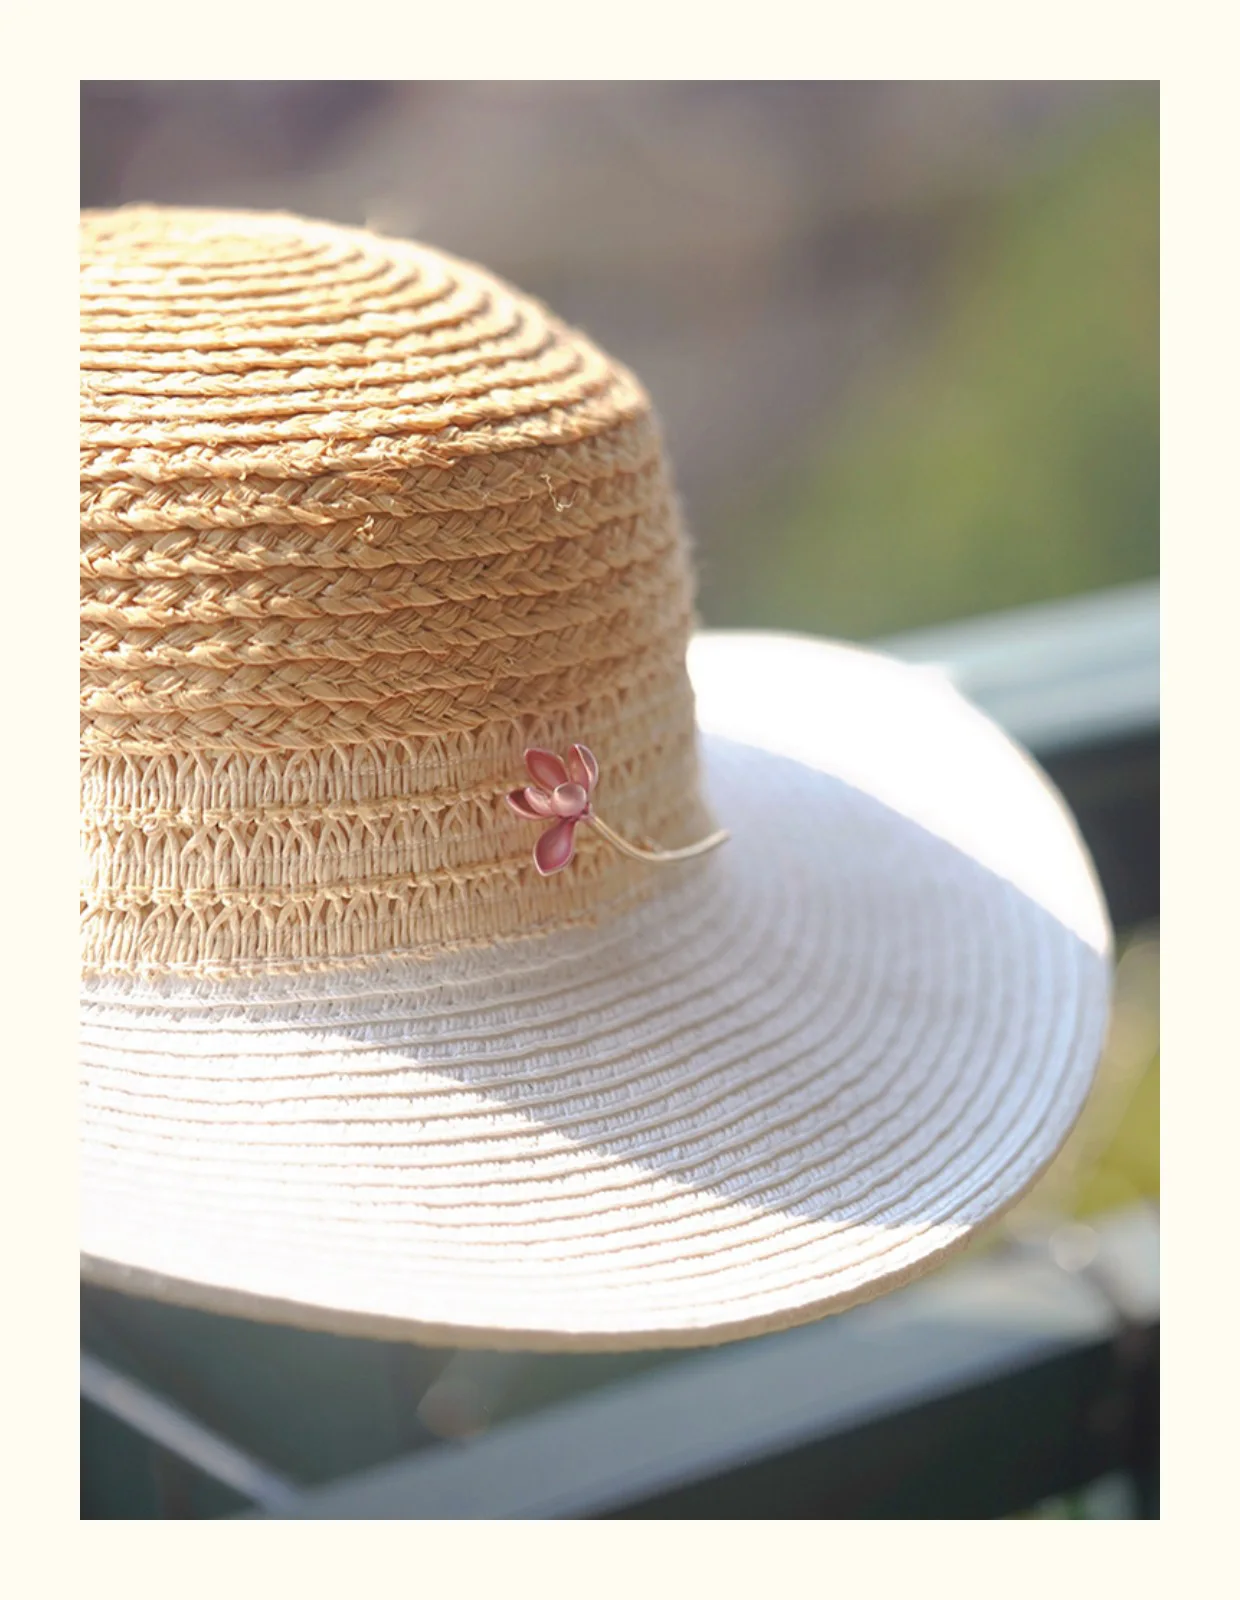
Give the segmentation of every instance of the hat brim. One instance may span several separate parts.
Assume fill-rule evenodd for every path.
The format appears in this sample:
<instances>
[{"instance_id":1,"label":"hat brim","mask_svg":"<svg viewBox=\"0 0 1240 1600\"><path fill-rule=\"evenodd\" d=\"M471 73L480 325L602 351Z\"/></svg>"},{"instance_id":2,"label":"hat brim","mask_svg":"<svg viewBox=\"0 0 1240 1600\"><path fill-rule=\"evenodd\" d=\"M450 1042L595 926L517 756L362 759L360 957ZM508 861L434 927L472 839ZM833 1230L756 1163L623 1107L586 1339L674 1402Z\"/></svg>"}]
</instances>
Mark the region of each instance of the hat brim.
<instances>
[{"instance_id":1,"label":"hat brim","mask_svg":"<svg viewBox=\"0 0 1240 1600\"><path fill-rule=\"evenodd\" d=\"M83 1273L95 1281L205 1309L367 1336L496 1348L599 1350L713 1343L806 1322L898 1286L958 1248L1022 1194L1056 1154L1085 1100L1105 1033L1110 983L1109 926L1090 864L1062 802L1030 761L938 674L849 648L773 635L703 635L691 650L709 804L733 838L710 858L649 869L665 875L651 899L603 924L471 951L230 983L92 981L83 988L81 1182Z\"/></svg>"}]
</instances>

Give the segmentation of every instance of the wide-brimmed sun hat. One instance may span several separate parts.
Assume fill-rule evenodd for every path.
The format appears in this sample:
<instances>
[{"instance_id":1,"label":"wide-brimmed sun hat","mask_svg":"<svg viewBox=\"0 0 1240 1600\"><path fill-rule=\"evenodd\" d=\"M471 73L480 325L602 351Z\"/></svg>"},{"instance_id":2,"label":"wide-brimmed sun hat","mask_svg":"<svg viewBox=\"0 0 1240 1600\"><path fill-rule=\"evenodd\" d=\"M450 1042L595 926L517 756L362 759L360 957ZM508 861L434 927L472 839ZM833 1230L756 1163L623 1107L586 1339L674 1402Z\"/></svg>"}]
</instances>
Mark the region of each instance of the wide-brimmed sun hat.
<instances>
[{"instance_id":1,"label":"wide-brimmed sun hat","mask_svg":"<svg viewBox=\"0 0 1240 1600\"><path fill-rule=\"evenodd\" d=\"M82 1242L84 1274L104 1284L213 1310L351 1333L462 1345L581 1349L708 1343L803 1322L898 1286L960 1246L1027 1189L1063 1142L1088 1092L1107 1021L1110 935L1093 873L1064 806L1029 759L935 672L813 639L695 632L691 566L654 418L638 382L581 336L479 269L422 246L283 216L131 208L82 218Z\"/></svg>"}]
</instances>

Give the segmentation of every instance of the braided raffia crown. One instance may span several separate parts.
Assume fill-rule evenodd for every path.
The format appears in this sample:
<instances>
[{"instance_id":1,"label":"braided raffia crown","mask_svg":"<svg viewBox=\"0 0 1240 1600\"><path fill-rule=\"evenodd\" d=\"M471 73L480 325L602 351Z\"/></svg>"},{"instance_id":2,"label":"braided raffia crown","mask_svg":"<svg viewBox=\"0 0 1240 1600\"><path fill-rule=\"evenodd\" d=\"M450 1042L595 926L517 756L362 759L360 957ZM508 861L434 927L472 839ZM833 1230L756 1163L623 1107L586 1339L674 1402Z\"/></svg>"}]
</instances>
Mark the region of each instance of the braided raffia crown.
<instances>
[{"instance_id":1,"label":"braided raffia crown","mask_svg":"<svg viewBox=\"0 0 1240 1600\"><path fill-rule=\"evenodd\" d=\"M650 870L585 837L570 871L542 880L531 863L529 829L502 801L522 775L524 747L589 744L603 765L608 817L632 835L675 845L703 831L685 650L694 615L687 553L650 404L632 377L533 303L477 269L422 246L283 216L133 208L82 218L82 763L84 964L89 971L208 971L291 966L488 941L598 917L655 888Z\"/></svg>"}]
</instances>

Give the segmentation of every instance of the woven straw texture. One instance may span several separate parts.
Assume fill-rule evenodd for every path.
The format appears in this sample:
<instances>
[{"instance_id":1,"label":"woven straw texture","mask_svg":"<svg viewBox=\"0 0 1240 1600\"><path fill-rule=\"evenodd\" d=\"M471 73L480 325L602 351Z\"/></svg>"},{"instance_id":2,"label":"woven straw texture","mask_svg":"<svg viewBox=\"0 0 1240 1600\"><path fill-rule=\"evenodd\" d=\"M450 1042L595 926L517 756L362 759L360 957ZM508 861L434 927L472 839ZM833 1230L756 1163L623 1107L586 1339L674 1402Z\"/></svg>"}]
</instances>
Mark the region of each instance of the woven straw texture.
<instances>
[{"instance_id":1,"label":"woven straw texture","mask_svg":"<svg viewBox=\"0 0 1240 1600\"><path fill-rule=\"evenodd\" d=\"M235 984L98 980L88 988L83 1016L85 1245L92 1277L202 1306L359 1333L471 1346L600 1349L713 1342L800 1322L893 1288L956 1249L1025 1190L1054 1155L1087 1096L1108 1013L1107 930L1091 874L1060 803L1022 756L947 686L912 669L824 645L705 638L695 677L707 730L704 771L712 804L734 838L714 856L661 876L661 892L585 935L573 930L433 960Z\"/></svg>"},{"instance_id":2,"label":"woven straw texture","mask_svg":"<svg viewBox=\"0 0 1240 1600\"><path fill-rule=\"evenodd\" d=\"M81 1234L85 1272L102 1282L224 1311L425 1342L574 1350L703 1343L789 1325L862 1300L927 1269L1019 1197L1055 1154L1087 1096L1107 1019L1110 936L1090 866L1063 806L1028 760L936 675L819 642L727 636L694 640L690 565L655 422L635 380L537 306L477 270L424 248L292 218L135 209L83 219L82 604L83 913ZM531 743L562 751L579 740L600 758L599 814L630 841L685 846L722 823L732 838L712 855L656 866L627 858L586 825L571 868L541 879L530 858L537 829L504 805Z\"/></svg>"},{"instance_id":3,"label":"woven straw texture","mask_svg":"<svg viewBox=\"0 0 1240 1600\"><path fill-rule=\"evenodd\" d=\"M531 869L529 830L502 805L503 791L522 781L524 745L587 742L603 762L607 819L616 827L674 846L710 830L698 803L691 696L682 661L693 618L690 567L655 424L641 388L588 342L483 272L423 247L281 216L132 208L86 215L82 225L82 654L85 967L95 971L275 967L474 942L597 916L648 889L650 874L585 836L574 871L543 882Z\"/></svg>"}]
</instances>

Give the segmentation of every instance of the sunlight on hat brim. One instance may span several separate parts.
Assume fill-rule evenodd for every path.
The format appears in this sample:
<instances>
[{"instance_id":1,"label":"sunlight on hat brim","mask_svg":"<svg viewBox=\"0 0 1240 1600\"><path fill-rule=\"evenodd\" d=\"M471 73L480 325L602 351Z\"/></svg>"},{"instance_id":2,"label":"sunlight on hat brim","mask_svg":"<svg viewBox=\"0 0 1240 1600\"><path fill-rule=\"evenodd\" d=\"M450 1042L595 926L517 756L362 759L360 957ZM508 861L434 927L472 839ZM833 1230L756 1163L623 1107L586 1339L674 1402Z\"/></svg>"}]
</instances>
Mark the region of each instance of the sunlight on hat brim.
<instances>
[{"instance_id":1,"label":"sunlight on hat brim","mask_svg":"<svg viewBox=\"0 0 1240 1600\"><path fill-rule=\"evenodd\" d=\"M1021 1195L1055 1155L1085 1099L1103 1038L1109 991L1109 934L1095 879L1066 811L1032 764L938 676L850 649L790 638L716 635L696 640L689 661L699 699L707 795L731 842L703 861L660 867L659 894L604 924L422 961L398 960L243 984L93 981L84 992L83 1269L95 1280L224 1312L421 1342L540 1349L612 1349L713 1342L799 1323L889 1290L944 1258Z\"/></svg>"}]
</instances>

